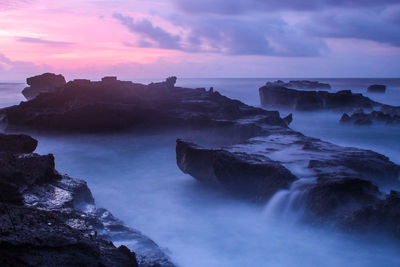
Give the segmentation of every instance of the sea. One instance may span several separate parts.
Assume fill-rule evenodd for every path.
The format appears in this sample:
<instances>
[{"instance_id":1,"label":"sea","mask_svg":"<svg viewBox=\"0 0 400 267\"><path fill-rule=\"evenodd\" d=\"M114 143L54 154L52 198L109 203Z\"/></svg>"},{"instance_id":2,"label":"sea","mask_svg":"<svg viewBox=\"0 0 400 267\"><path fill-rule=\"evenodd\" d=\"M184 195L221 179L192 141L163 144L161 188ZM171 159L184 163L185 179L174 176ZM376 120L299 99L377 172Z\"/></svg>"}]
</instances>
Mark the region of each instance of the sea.
<instances>
[{"instance_id":1,"label":"sea","mask_svg":"<svg viewBox=\"0 0 400 267\"><path fill-rule=\"evenodd\" d=\"M175 138L185 137L186 133L169 131L160 133L140 134L129 133L98 135L68 135L64 136L32 135L40 141L37 152L42 154L53 153L56 159L56 168L62 173L86 180L96 200L97 205L108 209L128 226L139 230L151 238L165 250L175 264L185 267L243 267L252 266L281 267L297 266L301 267L318 266L334 267L341 266L400 266L399 248L389 240L376 240L369 242L358 236L354 236L334 229L314 226L283 219L266 211L266 206L253 204L235 199L223 192L203 185L179 170L176 164L175 149ZM383 125L364 126L342 125L338 122L342 114L330 112L293 112L293 121L290 127L304 134L344 146L350 146L374 150L387 156L396 163L400 165L400 127ZM260 106L258 88L279 78L187 78L178 80L177 86L193 88L213 88L222 94L250 105ZM302 78L332 84L332 92L349 89L383 103L400 106L400 79L330 78ZM26 85L22 83L0 83L0 108L16 104L25 100L20 92ZM383 94L366 94L366 88L372 84L387 84L387 92ZM163 79L140 79L133 81L147 83ZM134 245L128 241L112 240L117 244ZM281 117L288 115L290 111L280 110ZM294 79L280 79L286 81Z\"/></svg>"}]
</instances>

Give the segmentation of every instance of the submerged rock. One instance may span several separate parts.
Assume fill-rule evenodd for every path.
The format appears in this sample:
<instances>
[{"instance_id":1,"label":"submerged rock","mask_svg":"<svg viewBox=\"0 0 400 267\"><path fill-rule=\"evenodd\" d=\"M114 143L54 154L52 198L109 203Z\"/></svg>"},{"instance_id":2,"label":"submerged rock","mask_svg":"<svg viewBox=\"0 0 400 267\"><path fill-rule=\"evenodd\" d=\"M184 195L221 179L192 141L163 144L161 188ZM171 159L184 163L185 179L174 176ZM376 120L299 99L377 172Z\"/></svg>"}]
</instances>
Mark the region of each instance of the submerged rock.
<instances>
[{"instance_id":1,"label":"submerged rock","mask_svg":"<svg viewBox=\"0 0 400 267\"><path fill-rule=\"evenodd\" d=\"M302 91L291 89L285 87L272 84L267 85L259 89L261 105L268 108L282 108L301 111L332 110L352 110L360 108L365 108L370 109L383 105L360 94L354 94L349 90L345 90L334 93L331 93L323 91Z\"/></svg>"},{"instance_id":2,"label":"submerged rock","mask_svg":"<svg viewBox=\"0 0 400 267\"><path fill-rule=\"evenodd\" d=\"M293 80L288 82L284 82L280 80L276 80L278 81L271 82L267 82L266 85L269 86L279 86L294 89L314 89L312 90L319 89L323 89L327 90L331 88L330 84L318 82L318 81L298 80Z\"/></svg>"},{"instance_id":3,"label":"submerged rock","mask_svg":"<svg viewBox=\"0 0 400 267\"><path fill-rule=\"evenodd\" d=\"M378 85L374 84L376 85L372 85L367 88L367 92L374 93L385 93L386 91L386 85Z\"/></svg>"},{"instance_id":4,"label":"submerged rock","mask_svg":"<svg viewBox=\"0 0 400 267\"><path fill-rule=\"evenodd\" d=\"M96 207L92 194L84 181L61 175L54 169L54 157L50 155L40 155L29 152L25 149L12 151L6 146L4 150L0 145L0 195L1 199L0 220L1 229L0 242L0 266L7 266L145 266L174 266L169 259L154 242L139 232L125 226L108 211L104 209ZM134 242L132 247L136 253L132 252L125 246L115 247L112 242L106 240L112 240L124 243ZM7 136L3 135L2 139L8 139L11 144L19 144L21 136L15 135ZM33 142L30 137L23 135L23 139Z\"/></svg>"},{"instance_id":5,"label":"submerged rock","mask_svg":"<svg viewBox=\"0 0 400 267\"><path fill-rule=\"evenodd\" d=\"M26 99L30 100L33 99L42 93L50 93L55 91L60 88L66 84L66 81L63 75L60 74L58 75L51 73L44 73L44 74L28 78L26 83L30 86L25 88L22 92Z\"/></svg>"}]
</instances>

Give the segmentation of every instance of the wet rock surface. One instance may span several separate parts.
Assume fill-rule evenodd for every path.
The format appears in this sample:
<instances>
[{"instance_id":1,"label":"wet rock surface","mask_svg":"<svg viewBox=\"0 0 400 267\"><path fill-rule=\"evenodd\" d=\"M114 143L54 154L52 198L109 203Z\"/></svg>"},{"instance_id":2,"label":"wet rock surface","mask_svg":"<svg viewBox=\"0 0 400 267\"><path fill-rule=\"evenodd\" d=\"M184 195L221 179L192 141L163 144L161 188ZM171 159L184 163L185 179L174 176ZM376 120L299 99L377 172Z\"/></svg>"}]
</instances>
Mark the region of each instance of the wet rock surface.
<instances>
[{"instance_id":1,"label":"wet rock surface","mask_svg":"<svg viewBox=\"0 0 400 267\"><path fill-rule=\"evenodd\" d=\"M54 157L50 155L40 155L32 153L26 153L25 149L10 152L6 150L0 150L0 222L1 227L0 240L0 266L7 266L174 266L162 250L151 240L139 232L125 226L108 211L95 205L94 200L86 182L59 174L54 167ZM124 246L115 247L110 240L120 243L134 243L131 247L134 252ZM21 137L17 135L1 137L10 139L12 143L18 144ZM30 138L24 135L23 142Z\"/></svg>"},{"instance_id":2,"label":"wet rock surface","mask_svg":"<svg viewBox=\"0 0 400 267\"><path fill-rule=\"evenodd\" d=\"M378 123L388 125L400 125L400 115L395 114L398 112L386 113L382 111L372 111L368 113L367 113L362 110L355 112L350 115L346 113L343 114L340 120L341 123L351 123L355 125L371 125L375 123Z\"/></svg>"},{"instance_id":3,"label":"wet rock surface","mask_svg":"<svg viewBox=\"0 0 400 267\"><path fill-rule=\"evenodd\" d=\"M328 90L331 89L331 88L330 84L318 82L318 81L298 80L292 80L288 82L284 82L280 80L276 80L278 81L271 82L267 82L266 86L279 86L294 89L309 89L313 90L318 89Z\"/></svg>"}]
</instances>

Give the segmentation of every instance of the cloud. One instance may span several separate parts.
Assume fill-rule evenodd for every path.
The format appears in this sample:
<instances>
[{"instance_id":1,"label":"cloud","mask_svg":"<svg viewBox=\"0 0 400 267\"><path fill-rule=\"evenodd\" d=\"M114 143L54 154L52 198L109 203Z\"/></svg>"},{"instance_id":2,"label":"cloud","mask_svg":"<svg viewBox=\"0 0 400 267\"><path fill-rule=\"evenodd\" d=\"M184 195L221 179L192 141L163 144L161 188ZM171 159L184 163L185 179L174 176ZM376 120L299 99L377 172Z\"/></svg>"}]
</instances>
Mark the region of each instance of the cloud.
<instances>
[{"instance_id":1,"label":"cloud","mask_svg":"<svg viewBox=\"0 0 400 267\"><path fill-rule=\"evenodd\" d=\"M180 44L181 39L179 35L174 35L168 32L160 27L152 25L152 22L147 19L135 19L131 17L123 15L119 13L114 13L113 17L118 20L133 33L139 34L144 39L137 45L140 47L154 47L168 49L181 49Z\"/></svg>"},{"instance_id":2,"label":"cloud","mask_svg":"<svg viewBox=\"0 0 400 267\"><path fill-rule=\"evenodd\" d=\"M45 65L38 65L31 62L25 61L16 61L12 60L0 52L0 76L2 81L21 80L21 81L27 77L33 76L43 72L50 71L54 69L49 66Z\"/></svg>"},{"instance_id":3,"label":"cloud","mask_svg":"<svg viewBox=\"0 0 400 267\"><path fill-rule=\"evenodd\" d=\"M324 12L313 16L301 26L311 35L327 38L352 38L369 40L383 43L387 43L393 46L400 47L400 5L396 8L386 9L382 11L378 12L374 10L343 10L339 12Z\"/></svg>"},{"instance_id":4,"label":"cloud","mask_svg":"<svg viewBox=\"0 0 400 267\"><path fill-rule=\"evenodd\" d=\"M397 4L398 0L338 0L257 0L204 0L200 1L196 0L174 0L176 6L185 12L193 14L202 14L206 13L231 15L238 14L244 14L250 12L256 12L287 11L309 11L333 8L358 8L386 6L392 4Z\"/></svg>"},{"instance_id":5,"label":"cloud","mask_svg":"<svg viewBox=\"0 0 400 267\"><path fill-rule=\"evenodd\" d=\"M41 44L51 46L69 46L75 44L71 42L57 41L48 40L40 38L26 37L16 37L15 39L19 42L29 43L36 44Z\"/></svg>"},{"instance_id":6,"label":"cloud","mask_svg":"<svg viewBox=\"0 0 400 267\"><path fill-rule=\"evenodd\" d=\"M4 10L11 9L19 7L24 4L30 3L33 0L1 0L0 3L0 11Z\"/></svg>"},{"instance_id":7,"label":"cloud","mask_svg":"<svg viewBox=\"0 0 400 267\"><path fill-rule=\"evenodd\" d=\"M114 14L114 18L119 19L126 28L142 37L138 43L134 44L130 42L124 44L125 46L154 47L179 50L186 52L196 52L217 53L229 55L262 55L285 56L301 57L306 56L317 56L327 51L327 47L323 40L316 38L302 36L299 32L289 26L285 21L278 17L253 19L204 17L189 18L186 16L175 15L171 22L176 26L184 29L184 34L178 35L174 35L159 27L154 25L148 19L136 20L131 17L118 14Z\"/></svg>"}]
</instances>

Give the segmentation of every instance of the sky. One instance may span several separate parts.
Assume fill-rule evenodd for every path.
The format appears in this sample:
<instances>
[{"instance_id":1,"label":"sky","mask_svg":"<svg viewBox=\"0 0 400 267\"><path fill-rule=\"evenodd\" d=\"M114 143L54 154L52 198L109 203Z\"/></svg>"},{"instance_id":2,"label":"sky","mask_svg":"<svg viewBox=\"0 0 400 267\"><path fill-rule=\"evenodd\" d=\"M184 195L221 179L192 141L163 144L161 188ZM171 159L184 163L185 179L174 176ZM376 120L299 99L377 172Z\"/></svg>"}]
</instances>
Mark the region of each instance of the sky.
<instances>
[{"instance_id":1,"label":"sky","mask_svg":"<svg viewBox=\"0 0 400 267\"><path fill-rule=\"evenodd\" d=\"M45 72L63 73L67 78L86 78L97 79L106 75L115 75L125 79L166 77L172 75L180 77L373 77L400 77L400 0L191 0L0 0L0 80L22 80L27 77Z\"/></svg>"}]
</instances>

